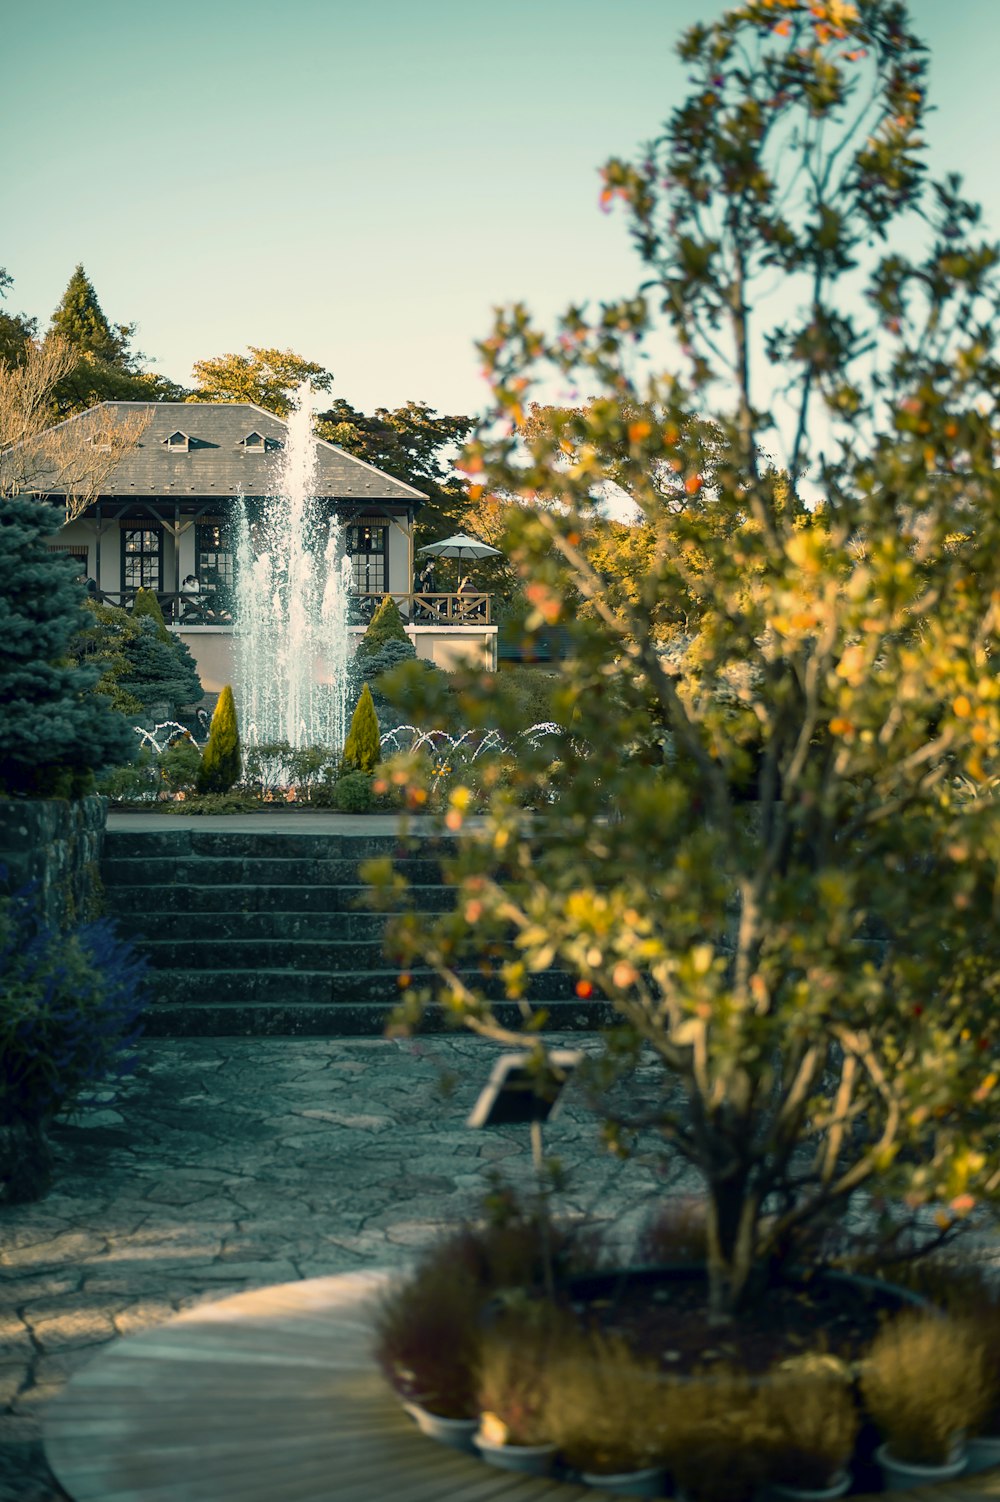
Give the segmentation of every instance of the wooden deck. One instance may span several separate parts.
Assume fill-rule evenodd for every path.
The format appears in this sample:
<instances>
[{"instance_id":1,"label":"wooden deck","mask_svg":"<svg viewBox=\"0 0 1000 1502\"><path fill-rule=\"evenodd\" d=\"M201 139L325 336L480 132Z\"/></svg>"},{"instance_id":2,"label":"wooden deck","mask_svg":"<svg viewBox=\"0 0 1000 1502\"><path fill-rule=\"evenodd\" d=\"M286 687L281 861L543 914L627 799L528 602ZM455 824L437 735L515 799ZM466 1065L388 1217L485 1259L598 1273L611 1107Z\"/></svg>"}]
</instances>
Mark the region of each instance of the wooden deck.
<instances>
[{"instance_id":1,"label":"wooden deck","mask_svg":"<svg viewBox=\"0 0 1000 1502\"><path fill-rule=\"evenodd\" d=\"M317 1279L253 1291L193 1310L162 1326L109 1346L75 1376L47 1411L44 1444L52 1470L75 1502L598 1502L605 1494L587 1488L503 1472L427 1440L418 1433L376 1371L370 1353L369 1307L387 1275L372 1272ZM1000 1471L989 1475L895 1496L899 1502L982 1502L1000 1498Z\"/></svg>"}]
</instances>

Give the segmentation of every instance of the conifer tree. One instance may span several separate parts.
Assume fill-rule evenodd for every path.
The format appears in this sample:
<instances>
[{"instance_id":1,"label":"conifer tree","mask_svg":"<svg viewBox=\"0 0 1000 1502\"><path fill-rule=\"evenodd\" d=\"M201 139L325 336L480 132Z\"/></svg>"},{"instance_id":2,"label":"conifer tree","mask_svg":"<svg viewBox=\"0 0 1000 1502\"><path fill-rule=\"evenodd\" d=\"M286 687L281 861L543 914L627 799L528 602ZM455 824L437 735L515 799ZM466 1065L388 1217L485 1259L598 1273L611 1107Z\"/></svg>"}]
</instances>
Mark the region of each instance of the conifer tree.
<instances>
[{"instance_id":1,"label":"conifer tree","mask_svg":"<svg viewBox=\"0 0 1000 1502\"><path fill-rule=\"evenodd\" d=\"M157 628L157 633L161 641L169 643L171 639L170 634L167 629L159 602L154 591L143 587L138 587L132 609L133 618L148 618L152 619Z\"/></svg>"},{"instance_id":2,"label":"conifer tree","mask_svg":"<svg viewBox=\"0 0 1000 1502\"><path fill-rule=\"evenodd\" d=\"M373 772L380 759L380 733L377 715L369 686L365 684L356 705L343 751L342 768L344 772L359 771L369 774Z\"/></svg>"},{"instance_id":3,"label":"conifer tree","mask_svg":"<svg viewBox=\"0 0 1000 1502\"><path fill-rule=\"evenodd\" d=\"M133 616L132 629L121 646L128 666L118 679L119 690L136 698L145 709L164 703L172 714L182 705L197 703L202 698L202 687L189 651L184 644L169 637L166 642L160 640L155 624L149 617L140 617L137 622Z\"/></svg>"},{"instance_id":4,"label":"conifer tree","mask_svg":"<svg viewBox=\"0 0 1000 1502\"><path fill-rule=\"evenodd\" d=\"M204 751L197 779L198 793L225 793L237 782L241 773L241 749L235 705L232 689L228 684L220 694L211 722L209 738Z\"/></svg>"},{"instance_id":5,"label":"conifer tree","mask_svg":"<svg viewBox=\"0 0 1000 1502\"><path fill-rule=\"evenodd\" d=\"M0 795L78 796L87 791L92 771L130 761L135 753L135 737L126 719L91 691L99 676L98 669L72 660L73 640L83 624L84 591L74 577L78 564L64 555L49 552L44 544L55 524L49 507L27 498L10 498L0 508L0 637L4 644L0 664Z\"/></svg>"},{"instance_id":6,"label":"conifer tree","mask_svg":"<svg viewBox=\"0 0 1000 1502\"><path fill-rule=\"evenodd\" d=\"M409 642L401 615L395 602L391 596L387 595L379 606L357 648L357 654L363 656L375 655L389 641Z\"/></svg>"},{"instance_id":7,"label":"conifer tree","mask_svg":"<svg viewBox=\"0 0 1000 1502\"><path fill-rule=\"evenodd\" d=\"M131 373L134 367L129 345L135 325L111 326L101 307L94 287L86 274L82 264L78 264L52 317L51 332L60 335L83 355L88 355Z\"/></svg>"}]
</instances>

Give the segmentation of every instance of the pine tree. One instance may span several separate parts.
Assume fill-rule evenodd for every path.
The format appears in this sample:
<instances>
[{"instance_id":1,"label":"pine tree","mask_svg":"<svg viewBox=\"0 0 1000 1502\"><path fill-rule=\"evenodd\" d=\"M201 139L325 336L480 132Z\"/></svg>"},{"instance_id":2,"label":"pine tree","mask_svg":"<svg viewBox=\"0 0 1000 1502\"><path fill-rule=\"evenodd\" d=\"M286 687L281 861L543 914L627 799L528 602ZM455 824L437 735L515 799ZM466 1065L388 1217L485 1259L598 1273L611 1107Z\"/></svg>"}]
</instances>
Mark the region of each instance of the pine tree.
<instances>
[{"instance_id":1,"label":"pine tree","mask_svg":"<svg viewBox=\"0 0 1000 1502\"><path fill-rule=\"evenodd\" d=\"M137 740L125 718L92 692L100 671L73 659L74 639L84 623L84 590L74 577L78 564L65 555L48 552L44 542L55 526L53 514L46 505L24 498L7 499L0 509L0 639L4 644L0 662L0 795L79 796L88 789L93 771L133 760Z\"/></svg>"},{"instance_id":2,"label":"pine tree","mask_svg":"<svg viewBox=\"0 0 1000 1502\"><path fill-rule=\"evenodd\" d=\"M52 317L51 332L60 335L83 354L132 373L134 363L129 351L129 344L135 325L111 326L101 307L94 287L85 272L82 264L78 264Z\"/></svg>"},{"instance_id":3,"label":"pine tree","mask_svg":"<svg viewBox=\"0 0 1000 1502\"><path fill-rule=\"evenodd\" d=\"M401 615L395 602L391 596L387 595L378 608L357 648L357 654L363 656L374 655L389 641L409 642Z\"/></svg>"},{"instance_id":4,"label":"pine tree","mask_svg":"<svg viewBox=\"0 0 1000 1502\"><path fill-rule=\"evenodd\" d=\"M209 738L204 751L197 779L198 793L225 793L237 782L241 773L241 751L237 720L232 688L227 685L221 692L212 717Z\"/></svg>"},{"instance_id":5,"label":"pine tree","mask_svg":"<svg viewBox=\"0 0 1000 1502\"><path fill-rule=\"evenodd\" d=\"M342 755L342 768L345 773L356 770L371 774L380 760L380 736L379 725L370 689L365 683L356 705Z\"/></svg>"}]
</instances>

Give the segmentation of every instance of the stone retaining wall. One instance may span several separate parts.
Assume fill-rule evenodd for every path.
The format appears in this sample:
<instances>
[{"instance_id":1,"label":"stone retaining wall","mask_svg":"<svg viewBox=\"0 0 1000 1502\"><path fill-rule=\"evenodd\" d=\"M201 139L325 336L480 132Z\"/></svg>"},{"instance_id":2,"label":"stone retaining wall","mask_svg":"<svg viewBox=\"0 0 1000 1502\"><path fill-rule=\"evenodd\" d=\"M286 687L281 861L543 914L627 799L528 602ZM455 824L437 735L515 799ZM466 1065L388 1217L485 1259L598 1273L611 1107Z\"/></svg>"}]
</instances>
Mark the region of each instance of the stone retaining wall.
<instances>
[{"instance_id":1,"label":"stone retaining wall","mask_svg":"<svg viewBox=\"0 0 1000 1502\"><path fill-rule=\"evenodd\" d=\"M40 910L47 922L63 928L99 915L102 891L99 870L106 824L107 800L96 795L77 800L0 800L0 866L7 868L0 889L10 891L35 882Z\"/></svg>"}]
</instances>

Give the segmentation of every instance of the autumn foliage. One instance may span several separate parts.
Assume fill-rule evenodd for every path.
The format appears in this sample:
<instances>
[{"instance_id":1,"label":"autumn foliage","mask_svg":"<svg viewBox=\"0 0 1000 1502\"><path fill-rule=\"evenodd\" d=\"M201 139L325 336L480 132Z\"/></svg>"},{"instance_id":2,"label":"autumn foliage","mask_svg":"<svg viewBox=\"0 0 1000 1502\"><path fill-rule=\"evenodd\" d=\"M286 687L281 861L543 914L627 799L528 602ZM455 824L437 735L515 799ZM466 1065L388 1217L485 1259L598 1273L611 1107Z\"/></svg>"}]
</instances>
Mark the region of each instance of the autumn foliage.
<instances>
[{"instance_id":1,"label":"autumn foliage","mask_svg":"<svg viewBox=\"0 0 1000 1502\"><path fill-rule=\"evenodd\" d=\"M910 1249L954 1235L974 1205L1000 1191L995 1110L1000 986L998 790L1000 783L1000 487L996 478L998 259L956 177L929 183L925 166L926 58L902 4L749 0L716 23L695 25L680 42L690 89L636 163L613 159L604 170L603 206L624 211L642 263L640 292L592 314L572 307L549 334L519 305L501 312L481 351L494 385L496 426L469 456L490 488L521 501L505 548L526 581L530 630L558 617L574 644L552 707L566 734L520 757L518 798L498 787L488 828L460 841L457 911L436 929L402 922L395 939L408 964L432 963L477 1029L514 1041L460 976L463 955L485 962L514 934L515 957L495 962L513 1000L558 964L619 1014L599 1080L628 1079L644 1048L665 1073L660 1107L605 1105L607 1136L622 1152L651 1125L666 1157L698 1171L708 1200L708 1266L716 1317L757 1296L775 1263L814 1256L819 1234L846 1256L858 1250L845 1217L860 1193L883 1205L885 1244ZM612 596L585 543L595 493L612 478L639 505L646 534L638 573ZM587 407L524 431L536 392L550 379L597 394ZM647 380L635 352L665 323L678 352L671 368ZM696 432L710 416L715 436L710 471ZM450 826L463 825L467 791L451 791Z\"/></svg>"}]
</instances>

